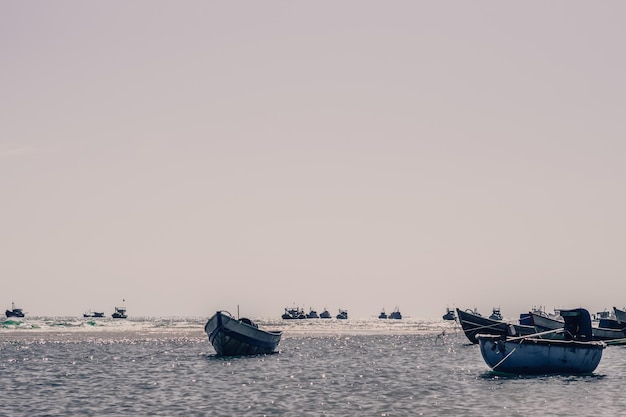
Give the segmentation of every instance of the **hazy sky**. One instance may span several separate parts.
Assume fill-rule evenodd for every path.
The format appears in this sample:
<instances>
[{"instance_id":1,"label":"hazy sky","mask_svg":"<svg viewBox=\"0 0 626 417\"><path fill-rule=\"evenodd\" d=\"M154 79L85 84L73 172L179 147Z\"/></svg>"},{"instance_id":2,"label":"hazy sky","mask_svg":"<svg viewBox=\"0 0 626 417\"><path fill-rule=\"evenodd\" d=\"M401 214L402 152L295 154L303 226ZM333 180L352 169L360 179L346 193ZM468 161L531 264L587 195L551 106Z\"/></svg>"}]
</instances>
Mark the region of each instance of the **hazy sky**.
<instances>
[{"instance_id":1,"label":"hazy sky","mask_svg":"<svg viewBox=\"0 0 626 417\"><path fill-rule=\"evenodd\" d=\"M130 316L210 315L219 308L252 316L279 316L287 306L348 309L352 317L368 317L399 306L405 316L439 318L448 307L477 308L486 314L496 305L511 318L537 304L548 308L582 306L597 311L626 304L626 198L623 187L626 179L626 25L626 3L619 1L223 1L75 1L27 2L0 0L0 308L10 307L12 300L33 315L79 315L91 308L109 313L125 298Z\"/></svg>"}]
</instances>

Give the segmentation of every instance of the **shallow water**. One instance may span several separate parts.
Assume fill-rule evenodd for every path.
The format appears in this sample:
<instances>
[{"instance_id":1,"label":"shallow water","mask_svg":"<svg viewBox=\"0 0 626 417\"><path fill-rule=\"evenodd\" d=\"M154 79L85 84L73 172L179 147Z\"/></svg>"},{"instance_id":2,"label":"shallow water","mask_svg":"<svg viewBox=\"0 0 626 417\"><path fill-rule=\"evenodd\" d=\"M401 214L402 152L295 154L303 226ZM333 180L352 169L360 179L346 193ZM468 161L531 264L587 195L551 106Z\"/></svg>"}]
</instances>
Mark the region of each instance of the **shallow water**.
<instances>
[{"instance_id":1,"label":"shallow water","mask_svg":"<svg viewBox=\"0 0 626 417\"><path fill-rule=\"evenodd\" d=\"M621 388L626 372L626 347L608 347L596 372L589 376L503 377L490 373L476 345L469 345L461 331L446 323L409 320L396 322L368 320L358 321L262 321L263 325L285 330L279 353L271 355L227 358L217 357L202 330L205 319L147 319L120 322L106 321L83 325L81 320L70 322L64 319L29 319L19 324L0 328L0 416L162 416L249 415L414 416L527 416L546 415L561 416L582 415L613 416L622 414L626 404Z\"/></svg>"}]
</instances>

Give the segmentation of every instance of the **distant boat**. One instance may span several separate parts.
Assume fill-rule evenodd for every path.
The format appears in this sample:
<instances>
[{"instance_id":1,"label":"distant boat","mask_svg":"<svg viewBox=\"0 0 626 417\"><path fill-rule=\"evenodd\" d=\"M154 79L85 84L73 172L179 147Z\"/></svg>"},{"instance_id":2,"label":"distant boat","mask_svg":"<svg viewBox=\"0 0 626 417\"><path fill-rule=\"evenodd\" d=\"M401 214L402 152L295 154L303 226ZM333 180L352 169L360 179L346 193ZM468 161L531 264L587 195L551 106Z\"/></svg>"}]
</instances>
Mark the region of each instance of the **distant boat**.
<instances>
[{"instance_id":1,"label":"distant boat","mask_svg":"<svg viewBox=\"0 0 626 417\"><path fill-rule=\"evenodd\" d=\"M21 308L16 308L14 302L12 302L12 309L10 310L7 309L5 312L7 318L12 317L17 317L22 318L26 316Z\"/></svg>"},{"instance_id":2,"label":"distant boat","mask_svg":"<svg viewBox=\"0 0 626 417\"><path fill-rule=\"evenodd\" d=\"M224 311L217 311L207 322L204 329L208 337L210 342L218 355L229 356L244 355L265 354L274 353L280 341L282 336L282 331L267 331L259 329L257 324L246 318L236 319L228 313Z\"/></svg>"},{"instance_id":3,"label":"distant boat","mask_svg":"<svg viewBox=\"0 0 626 417\"><path fill-rule=\"evenodd\" d=\"M391 319L402 319L402 316L400 312L398 307L397 306L393 312L389 314L388 318Z\"/></svg>"},{"instance_id":4,"label":"distant boat","mask_svg":"<svg viewBox=\"0 0 626 417\"><path fill-rule=\"evenodd\" d=\"M311 308L308 314L306 316L307 319L320 318L320 317L316 311Z\"/></svg>"},{"instance_id":5,"label":"distant boat","mask_svg":"<svg viewBox=\"0 0 626 417\"><path fill-rule=\"evenodd\" d=\"M338 319L348 319L348 311L346 310L339 309L339 314L335 317Z\"/></svg>"},{"instance_id":6,"label":"distant boat","mask_svg":"<svg viewBox=\"0 0 626 417\"><path fill-rule=\"evenodd\" d=\"M380 319L387 319L388 316L387 315L384 309L382 309L382 310L378 317Z\"/></svg>"},{"instance_id":7,"label":"distant boat","mask_svg":"<svg viewBox=\"0 0 626 417\"><path fill-rule=\"evenodd\" d=\"M330 314L326 308L325 308L323 312L321 313L320 314L320 318L324 319L328 319L332 318L331 314Z\"/></svg>"},{"instance_id":8,"label":"distant boat","mask_svg":"<svg viewBox=\"0 0 626 417\"><path fill-rule=\"evenodd\" d=\"M531 326L509 323L504 321L494 320L482 316L476 311L468 310L464 311L457 308L456 310L458 320L467 338L474 344L479 343L475 336L480 333L484 334L517 336L520 335L528 335L536 333L535 327Z\"/></svg>"},{"instance_id":9,"label":"distant boat","mask_svg":"<svg viewBox=\"0 0 626 417\"><path fill-rule=\"evenodd\" d=\"M492 313L489 317L490 319L495 320L499 320L499 321L503 320L500 310L499 306L498 308L494 308L492 309Z\"/></svg>"},{"instance_id":10,"label":"distant boat","mask_svg":"<svg viewBox=\"0 0 626 417\"><path fill-rule=\"evenodd\" d=\"M112 315L112 318L119 319L125 319L129 316L126 315L126 307L115 307L115 311Z\"/></svg>"},{"instance_id":11,"label":"distant boat","mask_svg":"<svg viewBox=\"0 0 626 417\"><path fill-rule=\"evenodd\" d=\"M600 362L603 350L606 346L605 342L592 341L592 332L591 319L587 309L575 309L573 310L561 310L561 314L564 318L563 326L560 330L564 336L564 340L544 339L531 335L515 337L487 334L480 334L476 336L479 342L482 357L492 371L519 375L534 374L587 374L593 372Z\"/></svg>"},{"instance_id":12,"label":"distant boat","mask_svg":"<svg viewBox=\"0 0 626 417\"><path fill-rule=\"evenodd\" d=\"M304 311L298 308L285 308L285 313L281 316L283 320L284 319L305 319L306 317Z\"/></svg>"},{"instance_id":13,"label":"distant boat","mask_svg":"<svg viewBox=\"0 0 626 417\"><path fill-rule=\"evenodd\" d=\"M446 308L446 313L442 316L443 320L449 320L453 321L456 320L456 317L454 313L454 310L449 308Z\"/></svg>"},{"instance_id":14,"label":"distant boat","mask_svg":"<svg viewBox=\"0 0 626 417\"><path fill-rule=\"evenodd\" d=\"M86 312L83 315L84 318L102 318L105 316L104 312L93 312L90 310Z\"/></svg>"}]
</instances>

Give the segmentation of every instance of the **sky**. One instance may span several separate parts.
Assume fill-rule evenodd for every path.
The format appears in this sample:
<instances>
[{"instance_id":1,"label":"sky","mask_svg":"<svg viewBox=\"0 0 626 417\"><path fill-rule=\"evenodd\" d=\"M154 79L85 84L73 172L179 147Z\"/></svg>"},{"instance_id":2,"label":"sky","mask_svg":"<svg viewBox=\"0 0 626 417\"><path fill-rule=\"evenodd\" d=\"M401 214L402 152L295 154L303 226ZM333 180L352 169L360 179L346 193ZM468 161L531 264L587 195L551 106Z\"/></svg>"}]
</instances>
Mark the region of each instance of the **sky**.
<instances>
[{"instance_id":1,"label":"sky","mask_svg":"<svg viewBox=\"0 0 626 417\"><path fill-rule=\"evenodd\" d=\"M73 316L90 309L110 312L124 300L130 316L208 316L222 309L253 317L279 317L285 307L348 309L351 317L366 318L398 306L406 317L440 318L447 307L474 308L488 315L495 306L511 319L535 306L552 308L584 307L594 312L626 305L626 197L622 188L626 175L626 53L625 3L620 1L314 1L108 1L0 2L0 309L14 302L32 315Z\"/></svg>"}]
</instances>

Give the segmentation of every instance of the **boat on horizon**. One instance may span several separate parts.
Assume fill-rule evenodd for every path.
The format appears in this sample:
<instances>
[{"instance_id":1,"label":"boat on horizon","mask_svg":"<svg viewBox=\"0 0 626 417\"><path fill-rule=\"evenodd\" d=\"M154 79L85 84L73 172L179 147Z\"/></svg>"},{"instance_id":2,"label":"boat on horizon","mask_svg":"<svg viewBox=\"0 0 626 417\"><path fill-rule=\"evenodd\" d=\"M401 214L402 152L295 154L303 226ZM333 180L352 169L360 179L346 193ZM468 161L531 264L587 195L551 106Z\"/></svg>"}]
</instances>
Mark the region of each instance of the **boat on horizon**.
<instances>
[{"instance_id":1,"label":"boat on horizon","mask_svg":"<svg viewBox=\"0 0 626 417\"><path fill-rule=\"evenodd\" d=\"M204 328L210 342L218 355L223 356L253 355L256 354L267 354L274 353L282 337L282 331L267 331L259 329L257 324L246 318L237 319L225 311L217 311L207 322Z\"/></svg>"},{"instance_id":2,"label":"boat on horizon","mask_svg":"<svg viewBox=\"0 0 626 417\"><path fill-rule=\"evenodd\" d=\"M383 308L380 313L378 317L380 319L387 319L388 317L386 313L384 308Z\"/></svg>"},{"instance_id":3,"label":"boat on horizon","mask_svg":"<svg viewBox=\"0 0 626 417\"><path fill-rule=\"evenodd\" d=\"M25 317L25 313L24 313L22 308L16 308L14 302L12 302L12 305L11 310L6 309L5 314L7 318L12 317L22 318Z\"/></svg>"},{"instance_id":4,"label":"boat on horizon","mask_svg":"<svg viewBox=\"0 0 626 417\"><path fill-rule=\"evenodd\" d=\"M112 318L117 319L125 319L129 316L126 315L126 307L117 307L116 305L114 313L112 314Z\"/></svg>"},{"instance_id":5,"label":"boat on horizon","mask_svg":"<svg viewBox=\"0 0 626 417\"><path fill-rule=\"evenodd\" d=\"M332 316L328 311L325 307L324 312L320 313L320 318L324 319L328 319L332 318Z\"/></svg>"},{"instance_id":6,"label":"boat on horizon","mask_svg":"<svg viewBox=\"0 0 626 417\"><path fill-rule=\"evenodd\" d=\"M402 315L398 307L397 306L393 312L389 314L388 318L391 319L402 319Z\"/></svg>"},{"instance_id":7,"label":"boat on horizon","mask_svg":"<svg viewBox=\"0 0 626 417\"><path fill-rule=\"evenodd\" d=\"M512 337L504 335L480 334L476 336L479 343L481 354L486 363L493 372L522 375L537 374L590 374L597 368L607 343L593 340L591 318L587 310L583 309L572 310L561 310L561 314L564 319L562 328L549 331L563 333L563 339L552 339L540 338L541 333L517 337Z\"/></svg>"},{"instance_id":8,"label":"boat on horizon","mask_svg":"<svg viewBox=\"0 0 626 417\"><path fill-rule=\"evenodd\" d=\"M297 307L293 308L285 308L285 311L281 317L281 318L286 320L295 319L303 319L307 318L303 310Z\"/></svg>"},{"instance_id":9,"label":"boat on horizon","mask_svg":"<svg viewBox=\"0 0 626 417\"><path fill-rule=\"evenodd\" d=\"M492 310L492 314L488 317L491 319L500 321L503 320L503 316L502 315L499 307L495 308L495 306Z\"/></svg>"},{"instance_id":10,"label":"boat on horizon","mask_svg":"<svg viewBox=\"0 0 626 417\"><path fill-rule=\"evenodd\" d=\"M348 311L346 310L339 309L339 313L336 317L336 319L348 319Z\"/></svg>"},{"instance_id":11,"label":"boat on horizon","mask_svg":"<svg viewBox=\"0 0 626 417\"><path fill-rule=\"evenodd\" d=\"M101 318L105 317L105 313L103 312L94 312L90 310L84 313L83 312L83 317L86 318Z\"/></svg>"},{"instance_id":12,"label":"boat on horizon","mask_svg":"<svg viewBox=\"0 0 626 417\"><path fill-rule=\"evenodd\" d=\"M456 320L456 315L455 317L454 309L451 309L447 307L446 309L446 313L442 316L443 320L447 320L452 321Z\"/></svg>"}]
</instances>

